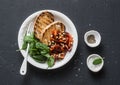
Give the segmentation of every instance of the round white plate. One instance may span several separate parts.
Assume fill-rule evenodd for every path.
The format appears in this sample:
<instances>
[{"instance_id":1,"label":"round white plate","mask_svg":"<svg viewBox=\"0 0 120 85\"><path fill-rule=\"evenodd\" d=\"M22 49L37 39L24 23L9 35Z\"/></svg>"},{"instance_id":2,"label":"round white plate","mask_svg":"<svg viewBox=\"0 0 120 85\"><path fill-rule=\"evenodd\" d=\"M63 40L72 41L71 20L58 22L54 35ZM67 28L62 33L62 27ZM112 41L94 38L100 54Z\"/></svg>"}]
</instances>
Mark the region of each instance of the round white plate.
<instances>
[{"instance_id":1,"label":"round white plate","mask_svg":"<svg viewBox=\"0 0 120 85\"><path fill-rule=\"evenodd\" d=\"M28 57L28 62L34 66L42 69L54 69L58 68L64 65L68 62L70 61L70 60L73 56L76 50L78 43L78 37L76 29L74 25L70 19L65 15L64 14L54 10L42 10L37 12L36 12L32 14L26 19L25 20L21 26L19 30L18 37L18 44L20 49L22 48L23 40L25 33L27 29L28 25L30 22L34 22L34 21L36 17L37 16L41 13L45 11L49 11L50 12L54 15L55 19L55 21L58 20L62 22L66 27L66 31L70 33L72 36L74 41L73 44L72 50L66 54L64 59L59 61L56 61L54 66L49 68L47 67L49 66L45 63L39 63L34 60L34 59L29 56ZM19 51L22 53L23 57L25 56L25 51L23 50Z\"/></svg>"}]
</instances>

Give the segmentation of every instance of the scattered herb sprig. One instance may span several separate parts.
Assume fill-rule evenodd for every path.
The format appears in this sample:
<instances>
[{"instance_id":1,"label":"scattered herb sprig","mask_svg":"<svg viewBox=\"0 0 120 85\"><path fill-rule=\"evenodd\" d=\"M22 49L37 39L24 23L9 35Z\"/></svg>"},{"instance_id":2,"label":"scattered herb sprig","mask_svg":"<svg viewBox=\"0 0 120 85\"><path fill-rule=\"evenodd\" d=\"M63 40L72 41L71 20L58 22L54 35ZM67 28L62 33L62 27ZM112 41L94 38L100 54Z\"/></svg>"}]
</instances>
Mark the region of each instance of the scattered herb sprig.
<instances>
[{"instance_id":1,"label":"scattered herb sprig","mask_svg":"<svg viewBox=\"0 0 120 85\"><path fill-rule=\"evenodd\" d=\"M49 53L50 53L49 47L46 45L37 40L34 36L34 33L32 33L32 34L28 36L26 34L24 37L23 41L22 50L26 50L27 48L27 46L28 42L30 46L29 47L29 51L28 52L31 57L36 61L42 63L47 63L48 65L48 67L52 67L54 64L54 59L52 56L51 57Z\"/></svg>"}]
</instances>

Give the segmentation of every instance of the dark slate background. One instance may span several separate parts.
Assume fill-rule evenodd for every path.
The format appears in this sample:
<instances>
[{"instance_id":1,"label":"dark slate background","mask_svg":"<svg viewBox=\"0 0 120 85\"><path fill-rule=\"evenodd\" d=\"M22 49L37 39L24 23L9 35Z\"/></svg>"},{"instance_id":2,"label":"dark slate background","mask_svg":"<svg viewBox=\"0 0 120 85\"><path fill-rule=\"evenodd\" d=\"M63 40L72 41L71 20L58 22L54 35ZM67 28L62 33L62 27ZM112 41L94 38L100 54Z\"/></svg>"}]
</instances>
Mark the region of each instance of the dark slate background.
<instances>
[{"instance_id":1,"label":"dark slate background","mask_svg":"<svg viewBox=\"0 0 120 85\"><path fill-rule=\"evenodd\" d=\"M0 0L0 85L120 85L120 36L120 0ZM15 51L18 49L17 39L18 31L22 23L25 19L27 17L34 12L44 9L51 9L59 11L63 13L69 17L72 20L76 27L78 32L79 37L79 41L78 48L73 58L68 64L61 68L56 70L48 71L43 70L36 68L29 64L28 65L28 71L26 76L22 76L19 74L19 70L23 59L22 55L18 52ZM93 53L97 53L104 57L105 63L103 69L98 73L93 73L89 71L86 65L86 59L88 55L92 54ZM84 33L89 30L90 30L92 29L96 30L100 32L102 37L102 42L100 46L96 48L92 49L86 46L83 40Z\"/></svg>"}]
</instances>

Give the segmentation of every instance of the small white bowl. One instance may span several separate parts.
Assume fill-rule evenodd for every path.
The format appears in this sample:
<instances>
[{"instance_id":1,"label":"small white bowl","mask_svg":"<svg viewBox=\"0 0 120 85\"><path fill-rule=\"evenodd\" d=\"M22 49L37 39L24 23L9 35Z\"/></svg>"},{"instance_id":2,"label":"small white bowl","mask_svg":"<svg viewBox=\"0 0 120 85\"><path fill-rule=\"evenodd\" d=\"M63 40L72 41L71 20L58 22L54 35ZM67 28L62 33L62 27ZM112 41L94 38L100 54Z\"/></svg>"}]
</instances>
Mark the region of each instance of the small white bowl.
<instances>
[{"instance_id":1,"label":"small white bowl","mask_svg":"<svg viewBox=\"0 0 120 85\"><path fill-rule=\"evenodd\" d=\"M101 36L100 33L94 30L89 30L91 31L86 32L84 36L84 40L86 44L90 47L96 47L100 44L101 40ZM93 35L95 39L95 43L89 43L87 39L88 37L88 36L92 35Z\"/></svg>"},{"instance_id":2,"label":"small white bowl","mask_svg":"<svg viewBox=\"0 0 120 85\"><path fill-rule=\"evenodd\" d=\"M102 68L104 64L104 60L103 59L100 55L96 54L92 54L88 56L87 61L87 65L90 71L91 70L93 72L99 72ZM102 59L102 63L97 65L94 65L93 62L96 58L97 59L98 58Z\"/></svg>"}]
</instances>

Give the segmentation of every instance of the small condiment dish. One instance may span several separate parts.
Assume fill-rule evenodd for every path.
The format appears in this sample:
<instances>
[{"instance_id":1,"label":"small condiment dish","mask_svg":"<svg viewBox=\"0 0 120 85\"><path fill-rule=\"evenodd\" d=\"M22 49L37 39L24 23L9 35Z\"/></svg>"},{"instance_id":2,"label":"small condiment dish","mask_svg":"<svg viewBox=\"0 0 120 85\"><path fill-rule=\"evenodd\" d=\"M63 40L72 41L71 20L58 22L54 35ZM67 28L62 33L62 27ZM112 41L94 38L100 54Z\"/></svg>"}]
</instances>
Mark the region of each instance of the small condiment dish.
<instances>
[{"instance_id":1,"label":"small condiment dish","mask_svg":"<svg viewBox=\"0 0 120 85\"><path fill-rule=\"evenodd\" d=\"M84 36L84 40L86 44L90 47L96 47L100 44L101 40L101 36L99 32L94 30L89 30L91 31L86 32Z\"/></svg>"},{"instance_id":2,"label":"small condiment dish","mask_svg":"<svg viewBox=\"0 0 120 85\"><path fill-rule=\"evenodd\" d=\"M87 59L87 63L88 69L92 71L93 72L99 72L102 68L104 64L104 60L103 59L100 55L96 54L93 54L89 55ZM101 63L95 65L93 64L94 60L96 60L97 59L101 59Z\"/></svg>"}]
</instances>

